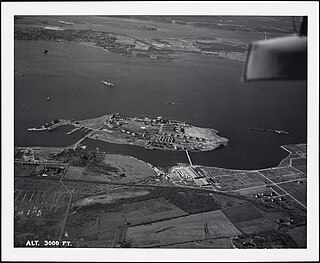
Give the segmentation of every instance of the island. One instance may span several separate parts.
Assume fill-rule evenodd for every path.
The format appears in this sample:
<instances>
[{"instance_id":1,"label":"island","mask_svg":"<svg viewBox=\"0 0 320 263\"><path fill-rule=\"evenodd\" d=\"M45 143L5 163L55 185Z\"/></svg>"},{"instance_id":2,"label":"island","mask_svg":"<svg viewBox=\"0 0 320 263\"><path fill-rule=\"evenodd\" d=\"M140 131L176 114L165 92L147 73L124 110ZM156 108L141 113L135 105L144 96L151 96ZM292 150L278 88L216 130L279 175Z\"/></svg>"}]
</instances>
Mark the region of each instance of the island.
<instances>
[{"instance_id":1,"label":"island","mask_svg":"<svg viewBox=\"0 0 320 263\"><path fill-rule=\"evenodd\" d=\"M127 144L144 147L146 149L152 149L174 151L181 151L185 150L194 152L199 151L210 151L223 146L227 146L229 139L217 135L218 131L211 128L204 128L193 126L189 124L175 120L170 120L166 119L161 116L155 118L147 117L131 117L123 116L119 113L114 113L101 116L101 117L77 121L75 120L60 119L52 121L43 126L39 129L29 128L29 131L39 130L44 131L51 131L60 126L67 125L73 126L73 129L67 133L68 135L79 130L86 131L86 135L73 145L75 149L85 138L95 139L111 143L122 144Z\"/></svg>"}]
</instances>

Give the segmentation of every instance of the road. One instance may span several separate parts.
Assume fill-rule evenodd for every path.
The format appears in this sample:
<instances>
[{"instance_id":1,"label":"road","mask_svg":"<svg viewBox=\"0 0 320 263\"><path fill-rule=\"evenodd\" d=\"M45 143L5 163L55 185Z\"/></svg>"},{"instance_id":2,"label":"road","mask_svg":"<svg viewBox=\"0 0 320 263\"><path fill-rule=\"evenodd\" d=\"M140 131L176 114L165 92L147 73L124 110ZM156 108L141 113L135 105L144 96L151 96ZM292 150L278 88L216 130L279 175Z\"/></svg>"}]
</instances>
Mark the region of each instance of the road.
<instances>
[{"instance_id":1,"label":"road","mask_svg":"<svg viewBox=\"0 0 320 263\"><path fill-rule=\"evenodd\" d=\"M185 151L189 161L190 165L193 167L192 161L189 154L187 150Z\"/></svg>"},{"instance_id":2,"label":"road","mask_svg":"<svg viewBox=\"0 0 320 263\"><path fill-rule=\"evenodd\" d=\"M262 176L272 184L269 185L274 185L278 187L278 188L289 196L299 204L305 208L306 210L307 208L307 207L291 195L280 186L279 185L279 184L273 182L272 180L265 176L261 173L258 171L261 176Z\"/></svg>"},{"instance_id":3,"label":"road","mask_svg":"<svg viewBox=\"0 0 320 263\"><path fill-rule=\"evenodd\" d=\"M61 229L59 237L59 244L62 244L62 236L64 235L65 231L66 224L69 216L73 195L73 192L67 188L65 184L62 181L64 177L65 173L61 176L60 181L60 182L62 185L67 191L70 195L69 201L68 204L65 215L64 220L63 220Z\"/></svg>"},{"instance_id":4,"label":"road","mask_svg":"<svg viewBox=\"0 0 320 263\"><path fill-rule=\"evenodd\" d=\"M74 151L78 146L79 144L94 133L100 130L104 125L103 123L99 128L95 129L88 133L82 138L74 144L69 147L72 148Z\"/></svg>"}]
</instances>

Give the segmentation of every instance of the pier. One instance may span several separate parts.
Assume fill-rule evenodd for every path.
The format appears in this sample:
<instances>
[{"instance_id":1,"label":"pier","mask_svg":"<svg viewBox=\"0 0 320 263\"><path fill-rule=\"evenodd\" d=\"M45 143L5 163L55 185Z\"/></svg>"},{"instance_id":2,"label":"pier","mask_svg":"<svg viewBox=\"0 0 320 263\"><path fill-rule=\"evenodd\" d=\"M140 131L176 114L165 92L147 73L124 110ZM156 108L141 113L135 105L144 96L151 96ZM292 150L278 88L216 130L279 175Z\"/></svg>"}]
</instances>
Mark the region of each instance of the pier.
<instances>
[{"instance_id":1,"label":"pier","mask_svg":"<svg viewBox=\"0 0 320 263\"><path fill-rule=\"evenodd\" d=\"M69 135L76 131L80 129L79 127L78 127L74 129L69 132L68 132L65 134Z\"/></svg>"},{"instance_id":2,"label":"pier","mask_svg":"<svg viewBox=\"0 0 320 263\"><path fill-rule=\"evenodd\" d=\"M96 129L92 129L92 131L87 134L78 141L73 145L69 148L72 148L74 150L77 148L80 143L90 136L95 132L101 129L104 125L101 125L100 127Z\"/></svg>"}]
</instances>

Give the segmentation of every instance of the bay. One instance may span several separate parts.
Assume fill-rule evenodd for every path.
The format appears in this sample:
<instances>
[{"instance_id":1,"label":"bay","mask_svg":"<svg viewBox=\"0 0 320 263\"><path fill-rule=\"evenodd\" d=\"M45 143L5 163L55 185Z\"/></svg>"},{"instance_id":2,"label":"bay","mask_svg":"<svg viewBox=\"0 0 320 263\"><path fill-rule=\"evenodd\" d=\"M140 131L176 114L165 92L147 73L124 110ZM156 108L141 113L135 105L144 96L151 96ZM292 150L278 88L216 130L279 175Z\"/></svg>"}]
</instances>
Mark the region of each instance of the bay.
<instances>
[{"instance_id":1,"label":"bay","mask_svg":"<svg viewBox=\"0 0 320 263\"><path fill-rule=\"evenodd\" d=\"M279 147L285 144L306 143L307 125L307 88L305 82L282 81L241 83L240 78L243 66L241 62L191 54L182 56L175 61L154 61L111 54L99 48L89 46L79 43L74 43L47 41L15 41L15 71L20 74L15 74L14 118L15 146L69 146L77 140L69 135L62 136L57 133L38 132L36 133L28 132L27 128L41 125L54 119L67 118L78 120L97 117L109 113L118 112L124 115L135 116L145 115L154 117L161 116L186 122L196 126L218 129L220 135L230 139L229 146L215 151L202 153L190 153L193 163L198 164L241 169L259 169L277 165L288 154ZM184 152L173 153L161 151L147 151L142 148L137 149L129 145L117 145L93 141L91 147L98 145L106 151L131 155L159 166L168 166L178 162L188 162ZM282 135L274 133L248 130L248 127L270 129L279 129L289 131L291 135ZM114 82L116 88L108 88L101 83L102 79ZM176 105L166 105L166 101L176 102ZM47 55L42 54L44 49L50 50ZM44 100L48 96L52 97L51 101Z\"/></svg>"}]
</instances>

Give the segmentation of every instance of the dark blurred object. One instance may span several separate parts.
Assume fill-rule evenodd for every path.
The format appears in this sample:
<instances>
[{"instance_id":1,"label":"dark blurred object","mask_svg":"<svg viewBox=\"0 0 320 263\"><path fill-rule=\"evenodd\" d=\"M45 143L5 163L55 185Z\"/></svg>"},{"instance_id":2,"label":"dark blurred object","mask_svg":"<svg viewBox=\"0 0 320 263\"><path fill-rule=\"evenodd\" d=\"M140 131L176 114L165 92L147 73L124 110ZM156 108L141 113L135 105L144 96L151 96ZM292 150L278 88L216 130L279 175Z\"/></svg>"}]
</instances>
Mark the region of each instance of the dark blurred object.
<instances>
[{"instance_id":1,"label":"dark blurred object","mask_svg":"<svg viewBox=\"0 0 320 263\"><path fill-rule=\"evenodd\" d=\"M299 35L290 36L252 42L249 46L248 53L242 77L242 81L269 80L306 80L307 76L307 17L303 17L302 23L301 23Z\"/></svg>"},{"instance_id":2,"label":"dark blurred object","mask_svg":"<svg viewBox=\"0 0 320 263\"><path fill-rule=\"evenodd\" d=\"M302 20L301 26L300 29L300 36L307 36L307 23L308 19L307 21L307 16L304 16Z\"/></svg>"}]
</instances>

